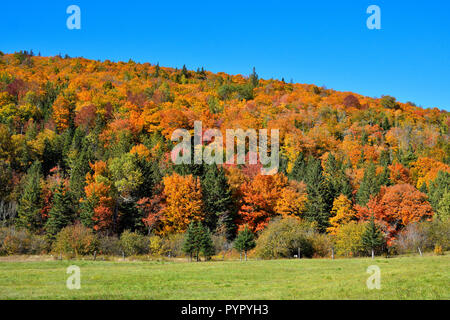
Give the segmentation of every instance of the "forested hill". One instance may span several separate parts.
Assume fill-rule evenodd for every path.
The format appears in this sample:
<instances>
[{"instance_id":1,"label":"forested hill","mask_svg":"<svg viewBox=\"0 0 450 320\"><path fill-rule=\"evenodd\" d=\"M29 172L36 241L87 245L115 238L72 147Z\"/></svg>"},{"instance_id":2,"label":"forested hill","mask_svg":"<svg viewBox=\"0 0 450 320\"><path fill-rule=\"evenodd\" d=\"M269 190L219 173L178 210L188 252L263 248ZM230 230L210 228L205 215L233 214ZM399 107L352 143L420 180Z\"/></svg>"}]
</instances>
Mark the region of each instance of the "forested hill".
<instances>
[{"instance_id":1,"label":"forested hill","mask_svg":"<svg viewBox=\"0 0 450 320\"><path fill-rule=\"evenodd\" d=\"M0 195L2 206L2 223L11 224L52 237L64 227L77 221L99 233L118 234L125 230L164 235L183 232L191 220L203 220L212 232L224 229L231 239L238 228L247 225L255 232L263 229L274 216L295 216L316 222L321 232L333 233L340 225L352 220L364 220L374 215L391 239L408 223L448 215L450 158L448 112L418 107L411 103L402 103L389 96L373 98L349 92L340 92L318 86L260 79L254 70L249 76L213 73L200 69L194 70L167 68L148 63L97 61L80 58L36 56L29 52L0 55ZM170 140L173 131L178 128L193 129L193 121L202 121L204 130L208 128L231 129L235 128L280 129L281 173L271 176L260 176L256 166L239 166L173 165L169 154L174 145Z\"/></svg>"}]
</instances>

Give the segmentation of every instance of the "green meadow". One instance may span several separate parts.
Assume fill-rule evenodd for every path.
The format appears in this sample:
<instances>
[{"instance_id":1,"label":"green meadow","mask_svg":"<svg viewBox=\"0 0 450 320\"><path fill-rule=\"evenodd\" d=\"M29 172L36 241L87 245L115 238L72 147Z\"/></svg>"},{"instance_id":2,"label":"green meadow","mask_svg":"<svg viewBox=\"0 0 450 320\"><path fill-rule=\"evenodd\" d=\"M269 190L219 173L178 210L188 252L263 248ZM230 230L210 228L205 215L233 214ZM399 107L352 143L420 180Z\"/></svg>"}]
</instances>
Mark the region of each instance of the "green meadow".
<instances>
[{"instance_id":1,"label":"green meadow","mask_svg":"<svg viewBox=\"0 0 450 320\"><path fill-rule=\"evenodd\" d=\"M159 261L94 261L62 260L22 262L14 261L0 261L0 299L161 299L204 299L208 300L275 299L297 300L306 299L450 299L450 256L430 256L414 256L368 259L364 258L352 259L317 259L287 260L219 261L194 263ZM81 290L69 290L66 286L67 279L70 275L66 273L67 266L78 265L81 271ZM381 289L369 290L366 285L368 277L367 268L372 265L377 265L381 271Z\"/></svg>"}]
</instances>

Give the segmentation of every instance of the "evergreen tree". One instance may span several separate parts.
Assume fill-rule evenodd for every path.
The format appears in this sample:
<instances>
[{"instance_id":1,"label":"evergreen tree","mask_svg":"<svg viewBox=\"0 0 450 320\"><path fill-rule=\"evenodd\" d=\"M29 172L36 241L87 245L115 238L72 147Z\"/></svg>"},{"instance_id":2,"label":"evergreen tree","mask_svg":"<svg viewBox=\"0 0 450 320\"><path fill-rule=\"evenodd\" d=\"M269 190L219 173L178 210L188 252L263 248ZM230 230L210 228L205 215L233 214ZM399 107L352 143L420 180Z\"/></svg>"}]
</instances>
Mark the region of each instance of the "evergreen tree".
<instances>
[{"instance_id":1,"label":"evergreen tree","mask_svg":"<svg viewBox=\"0 0 450 320\"><path fill-rule=\"evenodd\" d=\"M292 169L290 173L289 174L289 179L299 181L303 181L305 180L306 172L306 163L305 158L303 153L300 153L298 157L297 157L295 161Z\"/></svg>"},{"instance_id":2,"label":"evergreen tree","mask_svg":"<svg viewBox=\"0 0 450 320\"><path fill-rule=\"evenodd\" d=\"M211 233L207 228L203 228L203 232L201 248L201 252L205 258L205 260L210 260L211 257L215 254L215 250L212 238Z\"/></svg>"},{"instance_id":3,"label":"evergreen tree","mask_svg":"<svg viewBox=\"0 0 450 320\"><path fill-rule=\"evenodd\" d=\"M345 195L349 199L351 199L352 193L352 189L349 178L347 177L343 163L339 162L335 159L334 155L330 153L327 160L326 165L326 177L328 184L330 188L331 196L333 199L337 198L341 194Z\"/></svg>"},{"instance_id":4,"label":"evergreen tree","mask_svg":"<svg viewBox=\"0 0 450 320\"><path fill-rule=\"evenodd\" d=\"M439 203L443 197L446 193L450 192L450 172L439 171L435 180L430 182L428 195L429 197L429 201L434 211L437 212ZM421 185L424 186L424 184L426 189L426 182Z\"/></svg>"},{"instance_id":5,"label":"evergreen tree","mask_svg":"<svg viewBox=\"0 0 450 320\"><path fill-rule=\"evenodd\" d=\"M45 138L44 141L44 148L42 158L42 167L43 175L46 176L49 174L50 170L58 165L58 161L59 159L58 155L53 146L48 139L49 138Z\"/></svg>"},{"instance_id":6,"label":"evergreen tree","mask_svg":"<svg viewBox=\"0 0 450 320\"><path fill-rule=\"evenodd\" d=\"M47 233L50 238L54 238L59 231L73 222L75 218L75 214L73 208L72 198L70 194L66 189L62 181L57 188L54 195L53 200L53 204L51 209L49 215L46 225L46 229Z\"/></svg>"},{"instance_id":7,"label":"evergreen tree","mask_svg":"<svg viewBox=\"0 0 450 320\"><path fill-rule=\"evenodd\" d=\"M203 197L204 209L207 215L204 221L211 231L215 230L219 227L224 227L226 231L226 235L227 239L231 240L235 233L235 229L234 220L232 196L223 168L219 168L214 164L212 165L207 165L205 169L206 171L201 180ZM217 225L219 221L221 225Z\"/></svg>"},{"instance_id":8,"label":"evergreen tree","mask_svg":"<svg viewBox=\"0 0 450 320\"><path fill-rule=\"evenodd\" d=\"M86 175L90 170L90 163L93 159L91 151L86 141L84 144L83 149L78 153L76 158L72 162L70 173L70 177L69 181L70 189L73 195L75 200L82 199L85 195L84 189L86 184Z\"/></svg>"},{"instance_id":9,"label":"evergreen tree","mask_svg":"<svg viewBox=\"0 0 450 320\"><path fill-rule=\"evenodd\" d=\"M379 228L375 223L375 221L374 216L372 216L363 234L362 235L362 243L365 248L366 249L371 251L372 260L374 257L375 251L380 249L384 243L384 238Z\"/></svg>"},{"instance_id":10,"label":"evergreen tree","mask_svg":"<svg viewBox=\"0 0 450 320\"><path fill-rule=\"evenodd\" d=\"M317 222L319 231L325 232L330 223L328 223L333 200L328 183L324 176L320 160L312 158L308 162L306 173L305 182L307 186L308 201L307 202L305 216L308 220Z\"/></svg>"},{"instance_id":11,"label":"evergreen tree","mask_svg":"<svg viewBox=\"0 0 450 320\"><path fill-rule=\"evenodd\" d=\"M365 206L370 199L370 197L375 195L379 193L380 187L379 178L377 178L375 165L372 162L365 171L364 176L360 184L360 186L356 194L356 201L360 206Z\"/></svg>"},{"instance_id":12,"label":"evergreen tree","mask_svg":"<svg viewBox=\"0 0 450 320\"><path fill-rule=\"evenodd\" d=\"M234 244L234 248L240 252L241 253L243 252L245 256L245 260L247 261L247 252L252 249L256 246L255 238L252 232L246 227L245 228L245 229L239 232L235 240Z\"/></svg>"},{"instance_id":13,"label":"evergreen tree","mask_svg":"<svg viewBox=\"0 0 450 320\"><path fill-rule=\"evenodd\" d=\"M256 68L254 67L253 66L253 71L249 78L250 82L253 87L257 87L259 84L259 78L256 72Z\"/></svg>"},{"instance_id":14,"label":"evergreen tree","mask_svg":"<svg viewBox=\"0 0 450 320\"><path fill-rule=\"evenodd\" d=\"M190 224L186 232L182 250L187 254L190 254L191 260L194 256L196 259L196 261L199 261L199 256L202 244L202 227L201 222L197 221L190 222Z\"/></svg>"},{"instance_id":15,"label":"evergreen tree","mask_svg":"<svg viewBox=\"0 0 450 320\"><path fill-rule=\"evenodd\" d=\"M42 208L41 192L42 192L40 182L42 177L41 172L41 163L36 161L27 172L26 181L21 197L19 201L17 222L16 222L17 226L25 228L30 231L33 232L39 231L43 226L42 216L40 212Z\"/></svg>"}]
</instances>

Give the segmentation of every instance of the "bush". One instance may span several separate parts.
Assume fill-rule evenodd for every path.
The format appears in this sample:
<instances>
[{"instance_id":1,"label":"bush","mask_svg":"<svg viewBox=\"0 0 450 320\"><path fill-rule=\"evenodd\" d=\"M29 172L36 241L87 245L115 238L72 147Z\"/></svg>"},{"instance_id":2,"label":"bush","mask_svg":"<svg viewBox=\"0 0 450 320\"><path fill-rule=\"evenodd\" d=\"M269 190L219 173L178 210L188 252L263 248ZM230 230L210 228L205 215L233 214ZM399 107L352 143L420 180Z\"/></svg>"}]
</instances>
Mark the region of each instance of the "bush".
<instances>
[{"instance_id":1,"label":"bush","mask_svg":"<svg viewBox=\"0 0 450 320\"><path fill-rule=\"evenodd\" d=\"M313 249L314 253L314 257L326 257L331 255L332 246L333 246L332 240L329 235L325 234L315 233L308 237L308 238L311 242Z\"/></svg>"},{"instance_id":2,"label":"bush","mask_svg":"<svg viewBox=\"0 0 450 320\"><path fill-rule=\"evenodd\" d=\"M450 219L442 220L436 219L431 222L424 222L427 226L428 248L433 249L437 245L441 246L444 251L450 250Z\"/></svg>"},{"instance_id":3,"label":"bush","mask_svg":"<svg viewBox=\"0 0 450 320\"><path fill-rule=\"evenodd\" d=\"M300 248L302 257L312 257L314 253L314 250L311 238L317 233L315 224L298 220L297 218L287 217L289 218L276 219L269 223L267 227L260 235L256 243L256 254L260 257L265 259L282 258L289 258L298 254L298 249Z\"/></svg>"},{"instance_id":4,"label":"bush","mask_svg":"<svg viewBox=\"0 0 450 320\"><path fill-rule=\"evenodd\" d=\"M104 237L100 237L99 239L98 246L99 254L106 255L118 256L122 254L122 251L120 242L119 238L115 237L106 236Z\"/></svg>"},{"instance_id":5,"label":"bush","mask_svg":"<svg viewBox=\"0 0 450 320\"><path fill-rule=\"evenodd\" d=\"M350 256L361 256L366 255L366 251L363 244L362 237L363 234L366 229L366 223L358 223L354 221L349 223L341 226L338 230L335 236L335 246L337 255Z\"/></svg>"},{"instance_id":6,"label":"bush","mask_svg":"<svg viewBox=\"0 0 450 320\"><path fill-rule=\"evenodd\" d=\"M183 248L184 238L184 234L180 233L176 234L172 234L161 240L163 240L163 244L162 248L164 256L165 255L170 255L170 257L179 257L184 255L182 248Z\"/></svg>"},{"instance_id":7,"label":"bush","mask_svg":"<svg viewBox=\"0 0 450 320\"><path fill-rule=\"evenodd\" d=\"M33 235L31 238L30 246L29 250L29 254L38 255L44 254L50 251L51 247L50 243L48 242L47 237L38 235Z\"/></svg>"},{"instance_id":8,"label":"bush","mask_svg":"<svg viewBox=\"0 0 450 320\"><path fill-rule=\"evenodd\" d=\"M153 256L160 256L164 255L163 240L158 236L151 236L149 239L149 253Z\"/></svg>"},{"instance_id":9,"label":"bush","mask_svg":"<svg viewBox=\"0 0 450 320\"><path fill-rule=\"evenodd\" d=\"M9 255L32 254L40 254L45 253L49 250L49 245L45 238L42 236L30 234L30 233L24 230L12 227L8 228L0 228L0 255Z\"/></svg>"},{"instance_id":10,"label":"bush","mask_svg":"<svg viewBox=\"0 0 450 320\"><path fill-rule=\"evenodd\" d=\"M414 223L407 226L400 232L394 245L397 249L399 253L403 254L408 253L417 252L419 247L424 251L428 246L429 241L428 232L428 226L423 223Z\"/></svg>"},{"instance_id":11,"label":"bush","mask_svg":"<svg viewBox=\"0 0 450 320\"><path fill-rule=\"evenodd\" d=\"M131 232L127 230L122 233L120 240L120 244L123 251L125 255L130 256L143 254L147 254L149 251L149 239L146 237L136 232Z\"/></svg>"},{"instance_id":12,"label":"bush","mask_svg":"<svg viewBox=\"0 0 450 320\"><path fill-rule=\"evenodd\" d=\"M87 228L81 224L76 224L64 228L56 235L56 239L53 245L53 252L57 254L63 254L69 258L73 257L77 257L80 255L88 255L92 254L97 250L98 246L98 240L91 230Z\"/></svg>"}]
</instances>

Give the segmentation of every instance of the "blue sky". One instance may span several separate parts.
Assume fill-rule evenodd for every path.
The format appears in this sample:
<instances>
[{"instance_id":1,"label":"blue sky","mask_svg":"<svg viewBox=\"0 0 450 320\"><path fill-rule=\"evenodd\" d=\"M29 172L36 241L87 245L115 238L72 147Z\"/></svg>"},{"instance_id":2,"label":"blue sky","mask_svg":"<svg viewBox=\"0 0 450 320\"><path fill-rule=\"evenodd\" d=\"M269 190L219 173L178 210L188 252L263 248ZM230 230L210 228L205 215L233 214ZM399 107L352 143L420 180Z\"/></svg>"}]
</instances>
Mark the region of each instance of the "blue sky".
<instances>
[{"instance_id":1,"label":"blue sky","mask_svg":"<svg viewBox=\"0 0 450 320\"><path fill-rule=\"evenodd\" d=\"M9 53L23 49L31 49L46 56L60 53L95 59L118 61L159 62L161 66L182 67L184 63L190 69L201 67L214 72L223 71L232 74L249 74L254 65L260 77L290 80L301 83L312 83L343 91L350 91L374 97L388 94L397 97L401 102L411 101L424 107L436 107L450 111L450 2L445 0L409 1L404 0L280 1L234 1L161 1L143 0L113 1L59 0L23 1L4 1L0 7L0 50ZM66 8L73 3L81 8L82 30L68 30ZM381 8L381 30L370 30L366 27L367 7L374 4Z\"/></svg>"}]
</instances>

